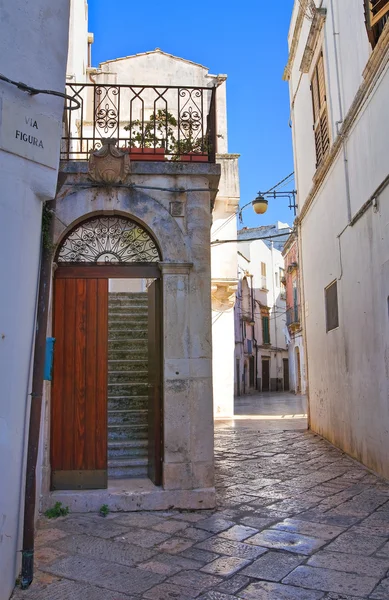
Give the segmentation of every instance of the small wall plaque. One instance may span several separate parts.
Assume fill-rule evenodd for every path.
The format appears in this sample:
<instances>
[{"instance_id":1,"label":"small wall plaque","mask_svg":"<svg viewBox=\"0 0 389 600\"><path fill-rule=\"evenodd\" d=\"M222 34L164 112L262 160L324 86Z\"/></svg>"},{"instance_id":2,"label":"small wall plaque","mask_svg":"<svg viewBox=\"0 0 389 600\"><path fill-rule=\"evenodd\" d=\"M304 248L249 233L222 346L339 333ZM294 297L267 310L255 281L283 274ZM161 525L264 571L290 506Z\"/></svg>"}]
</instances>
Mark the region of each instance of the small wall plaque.
<instances>
[{"instance_id":1,"label":"small wall plaque","mask_svg":"<svg viewBox=\"0 0 389 600\"><path fill-rule=\"evenodd\" d=\"M174 217L183 217L184 215L184 203L179 201L172 201L174 202L170 202L170 214Z\"/></svg>"}]
</instances>

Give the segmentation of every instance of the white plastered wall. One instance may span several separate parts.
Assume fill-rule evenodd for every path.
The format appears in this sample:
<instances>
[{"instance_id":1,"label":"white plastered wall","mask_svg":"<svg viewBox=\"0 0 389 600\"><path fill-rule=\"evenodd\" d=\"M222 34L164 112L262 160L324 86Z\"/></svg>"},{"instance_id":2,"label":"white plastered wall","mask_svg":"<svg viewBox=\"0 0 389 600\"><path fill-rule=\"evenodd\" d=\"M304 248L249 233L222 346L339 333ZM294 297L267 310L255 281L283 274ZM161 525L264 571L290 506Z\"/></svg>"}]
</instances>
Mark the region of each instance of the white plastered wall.
<instances>
[{"instance_id":1,"label":"white plastered wall","mask_svg":"<svg viewBox=\"0 0 389 600\"><path fill-rule=\"evenodd\" d=\"M21 528L24 503L24 463L31 388L30 374L35 330L36 293L38 284L42 201L54 197L58 171L0 149L0 270L2 282L0 300L0 477L0 600L9 600L20 564ZM0 72L11 79L24 82L36 88L64 90L68 34L69 0L60 0L54 4L48 0L16 0L1 7L0 42ZM52 96L31 96L6 83L0 82L0 102L2 107L7 103L20 110L49 117L62 123L63 101ZM58 126L58 137L50 139L45 138L59 158L60 130ZM0 135L4 124L0 119Z\"/></svg>"}]
</instances>

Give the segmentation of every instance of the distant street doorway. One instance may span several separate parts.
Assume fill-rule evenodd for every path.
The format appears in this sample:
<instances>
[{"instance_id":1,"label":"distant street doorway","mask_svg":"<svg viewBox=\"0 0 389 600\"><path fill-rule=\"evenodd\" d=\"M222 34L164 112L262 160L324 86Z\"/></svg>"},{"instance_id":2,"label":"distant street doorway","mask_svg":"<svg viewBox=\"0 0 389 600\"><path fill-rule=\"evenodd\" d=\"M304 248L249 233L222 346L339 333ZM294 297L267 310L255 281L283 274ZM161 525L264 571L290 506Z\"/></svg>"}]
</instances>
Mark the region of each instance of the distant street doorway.
<instances>
[{"instance_id":1,"label":"distant street doorway","mask_svg":"<svg viewBox=\"0 0 389 600\"><path fill-rule=\"evenodd\" d=\"M270 360L268 359L264 359L263 357L262 362L262 391L269 391L270 389Z\"/></svg>"}]
</instances>

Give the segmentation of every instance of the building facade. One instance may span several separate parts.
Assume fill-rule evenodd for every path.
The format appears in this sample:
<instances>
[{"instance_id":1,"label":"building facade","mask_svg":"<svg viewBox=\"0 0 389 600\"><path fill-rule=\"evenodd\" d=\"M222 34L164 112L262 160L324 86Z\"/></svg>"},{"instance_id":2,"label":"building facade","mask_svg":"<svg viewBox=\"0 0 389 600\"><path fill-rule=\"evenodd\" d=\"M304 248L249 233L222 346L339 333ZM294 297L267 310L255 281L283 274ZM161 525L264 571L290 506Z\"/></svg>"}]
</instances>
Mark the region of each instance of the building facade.
<instances>
[{"instance_id":1,"label":"building facade","mask_svg":"<svg viewBox=\"0 0 389 600\"><path fill-rule=\"evenodd\" d=\"M289 390L289 366L286 336L286 296L284 280L284 260L280 251L290 231L289 227L281 223L275 225L242 229L238 231L238 287L235 308L235 394L239 395L261 391L278 391ZM274 240L261 238L270 238L271 234L277 235ZM284 231L286 236L277 237Z\"/></svg>"},{"instance_id":2,"label":"building facade","mask_svg":"<svg viewBox=\"0 0 389 600\"><path fill-rule=\"evenodd\" d=\"M387 229L389 218L388 156L389 150L389 115L387 109L389 94L389 1L325 0L319 4L311 1L295 2L289 36L289 58L284 77L289 81L296 182L298 193L299 266L303 275L301 299L303 326L306 339L309 399L309 427L384 477L389 477L389 406L388 402L389 380L388 368L389 340L388 300L389 294L389 251Z\"/></svg>"},{"instance_id":3,"label":"building facade","mask_svg":"<svg viewBox=\"0 0 389 600\"><path fill-rule=\"evenodd\" d=\"M2 283L0 298L0 468L1 478L0 501L0 600L9 600L20 568L23 526L25 468L29 414L31 402L31 380L35 335L35 321L39 273L41 242L42 208L44 201L54 198L57 181L61 130L64 102L63 98L45 94L32 95L8 82L0 81L0 172L1 176L0 213L0 271ZM34 3L18 0L1 4L0 45L0 73L14 82L22 82L34 88L64 92L64 86L68 40L69 0L60 0L54 4L48 0L38 0Z\"/></svg>"},{"instance_id":4,"label":"building facade","mask_svg":"<svg viewBox=\"0 0 389 600\"><path fill-rule=\"evenodd\" d=\"M285 263L285 269L284 282L286 290L286 323L288 331L289 377L290 390L298 394L306 394L306 379L305 360L304 341L302 328L301 307L300 301L301 295L299 258L298 251L298 243L296 233L293 232L286 242L282 252Z\"/></svg>"},{"instance_id":5,"label":"building facade","mask_svg":"<svg viewBox=\"0 0 389 600\"><path fill-rule=\"evenodd\" d=\"M95 511L104 502L113 510L127 510L214 507L215 501L213 462L213 394L219 414L228 414L233 397L233 301L236 284L236 254L225 268L217 251L211 255L210 234L212 221L219 237L236 238L236 210L239 200L237 155L227 154L226 75L210 75L206 67L157 50L104 62L97 68L90 67L91 34L75 15L66 90L83 102L79 111L74 111L64 125L58 191L53 208L53 274L48 282L51 292L48 335L56 338L52 382L46 385L44 424L41 446L40 477L43 510L57 500L66 503L72 511ZM221 341L212 331L211 306L218 315L217 324L227 336ZM221 373L222 363L231 367L230 382ZM76 419L82 424L72 432L65 424Z\"/></svg>"}]
</instances>

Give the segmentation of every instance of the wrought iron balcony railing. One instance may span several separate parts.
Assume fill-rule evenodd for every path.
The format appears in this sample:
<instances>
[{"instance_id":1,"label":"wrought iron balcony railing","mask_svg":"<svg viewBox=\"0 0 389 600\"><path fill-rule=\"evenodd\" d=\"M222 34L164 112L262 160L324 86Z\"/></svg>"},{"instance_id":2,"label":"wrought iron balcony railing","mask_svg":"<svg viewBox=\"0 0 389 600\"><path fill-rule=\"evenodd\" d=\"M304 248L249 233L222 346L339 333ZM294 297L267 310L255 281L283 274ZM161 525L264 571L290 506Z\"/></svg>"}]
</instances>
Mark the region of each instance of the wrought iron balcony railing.
<instances>
[{"instance_id":1,"label":"wrought iron balcony railing","mask_svg":"<svg viewBox=\"0 0 389 600\"><path fill-rule=\"evenodd\" d=\"M294 326L298 327L300 324L300 307L299 305L295 305L287 309L286 314L286 322L287 326Z\"/></svg>"},{"instance_id":2,"label":"wrought iron balcony railing","mask_svg":"<svg viewBox=\"0 0 389 600\"><path fill-rule=\"evenodd\" d=\"M103 139L112 138L117 139L117 146L128 150L134 160L177 160L215 162L216 144L216 88L200 87L85 84L67 84L66 93L78 100L81 106L75 110L65 110L61 151L61 160L87 160L91 151L101 148Z\"/></svg>"}]
</instances>

